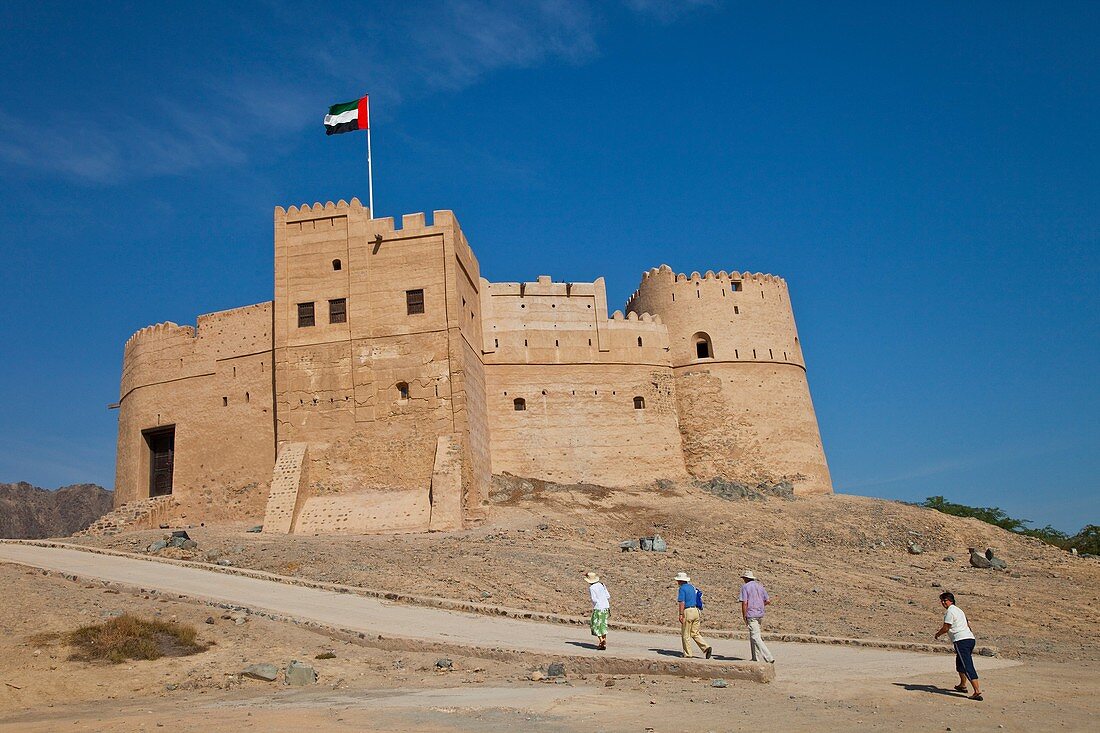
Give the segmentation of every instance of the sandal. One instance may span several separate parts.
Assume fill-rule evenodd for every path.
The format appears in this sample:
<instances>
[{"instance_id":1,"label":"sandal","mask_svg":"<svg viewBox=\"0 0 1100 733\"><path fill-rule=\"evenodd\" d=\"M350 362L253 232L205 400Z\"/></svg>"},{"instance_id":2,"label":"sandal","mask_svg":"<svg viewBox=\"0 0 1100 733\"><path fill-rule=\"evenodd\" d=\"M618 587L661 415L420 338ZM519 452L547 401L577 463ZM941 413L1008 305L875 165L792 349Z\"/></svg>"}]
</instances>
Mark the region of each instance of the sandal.
<instances>
[{"instance_id":1,"label":"sandal","mask_svg":"<svg viewBox=\"0 0 1100 733\"><path fill-rule=\"evenodd\" d=\"M960 684L953 687L954 690L960 692L966 693L969 690L965 684Z\"/></svg>"},{"instance_id":2,"label":"sandal","mask_svg":"<svg viewBox=\"0 0 1100 733\"><path fill-rule=\"evenodd\" d=\"M969 699L977 701L983 701L983 697L981 693L977 693L970 696Z\"/></svg>"}]
</instances>

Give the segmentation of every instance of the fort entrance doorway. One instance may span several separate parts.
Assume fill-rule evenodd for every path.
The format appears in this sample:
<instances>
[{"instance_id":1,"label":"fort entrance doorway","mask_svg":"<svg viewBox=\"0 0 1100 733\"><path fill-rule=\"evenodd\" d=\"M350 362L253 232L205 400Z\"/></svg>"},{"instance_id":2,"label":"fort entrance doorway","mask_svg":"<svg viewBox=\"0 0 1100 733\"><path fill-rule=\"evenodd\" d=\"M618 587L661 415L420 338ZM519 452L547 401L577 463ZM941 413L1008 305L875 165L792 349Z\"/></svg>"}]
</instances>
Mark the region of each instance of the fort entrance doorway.
<instances>
[{"instance_id":1,"label":"fort entrance doorway","mask_svg":"<svg viewBox=\"0 0 1100 733\"><path fill-rule=\"evenodd\" d=\"M172 494L172 480L174 456L174 425L165 427L143 431L143 435L149 450L150 477L149 482L149 496L154 497Z\"/></svg>"}]
</instances>

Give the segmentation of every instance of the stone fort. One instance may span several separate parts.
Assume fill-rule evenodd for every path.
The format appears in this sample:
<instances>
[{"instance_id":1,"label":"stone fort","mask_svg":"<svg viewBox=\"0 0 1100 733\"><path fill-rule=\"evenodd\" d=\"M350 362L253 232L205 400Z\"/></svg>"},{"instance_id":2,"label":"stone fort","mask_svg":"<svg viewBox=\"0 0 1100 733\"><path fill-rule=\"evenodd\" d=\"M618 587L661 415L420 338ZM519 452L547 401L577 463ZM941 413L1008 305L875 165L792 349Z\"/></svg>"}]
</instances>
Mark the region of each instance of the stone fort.
<instances>
[{"instance_id":1,"label":"stone fort","mask_svg":"<svg viewBox=\"0 0 1100 733\"><path fill-rule=\"evenodd\" d=\"M164 323L140 329L125 344L120 390L115 505L149 504L189 521L263 521L263 532L299 533L432 531L459 529L486 516L491 475L504 473L550 481L620 487L715 476L746 482L790 480L797 495L832 492L786 282L773 275L732 272L676 274L667 265L647 271L624 309L608 315L605 282L556 282L546 275L525 283L493 283L481 277L478 262L452 211L377 219L356 198L351 201L274 209L274 301L198 316L196 327Z\"/></svg>"}]
</instances>

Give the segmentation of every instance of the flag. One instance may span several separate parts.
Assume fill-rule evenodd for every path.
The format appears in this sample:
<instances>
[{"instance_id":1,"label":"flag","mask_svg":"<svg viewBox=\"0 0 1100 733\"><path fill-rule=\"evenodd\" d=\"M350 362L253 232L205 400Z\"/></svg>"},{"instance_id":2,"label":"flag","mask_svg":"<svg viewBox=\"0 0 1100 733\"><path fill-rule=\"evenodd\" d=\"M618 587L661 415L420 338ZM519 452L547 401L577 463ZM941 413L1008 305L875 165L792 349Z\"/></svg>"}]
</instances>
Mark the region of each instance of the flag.
<instances>
[{"instance_id":1,"label":"flag","mask_svg":"<svg viewBox=\"0 0 1100 733\"><path fill-rule=\"evenodd\" d=\"M369 116L368 95L354 101L332 105L324 119L324 123L326 130L326 135L332 135L352 131L369 129Z\"/></svg>"}]
</instances>

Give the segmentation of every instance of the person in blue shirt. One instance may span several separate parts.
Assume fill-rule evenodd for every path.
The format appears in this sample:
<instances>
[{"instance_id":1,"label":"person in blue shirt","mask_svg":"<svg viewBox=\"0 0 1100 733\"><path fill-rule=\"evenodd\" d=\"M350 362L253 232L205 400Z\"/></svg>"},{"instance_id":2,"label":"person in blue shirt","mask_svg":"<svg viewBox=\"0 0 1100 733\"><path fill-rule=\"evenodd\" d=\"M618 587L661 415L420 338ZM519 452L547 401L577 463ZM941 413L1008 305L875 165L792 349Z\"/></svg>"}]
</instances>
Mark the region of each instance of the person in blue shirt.
<instances>
[{"instance_id":1,"label":"person in blue shirt","mask_svg":"<svg viewBox=\"0 0 1100 733\"><path fill-rule=\"evenodd\" d=\"M691 583L691 578L684 572L679 572L675 578L679 586L677 598L678 604L679 619L682 631L682 638L683 656L688 659L693 656L691 652L690 643L693 639L708 660L711 656L713 650L700 633L701 611L699 599L701 594Z\"/></svg>"}]
</instances>

